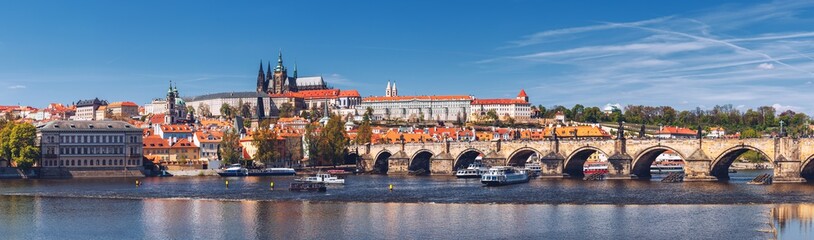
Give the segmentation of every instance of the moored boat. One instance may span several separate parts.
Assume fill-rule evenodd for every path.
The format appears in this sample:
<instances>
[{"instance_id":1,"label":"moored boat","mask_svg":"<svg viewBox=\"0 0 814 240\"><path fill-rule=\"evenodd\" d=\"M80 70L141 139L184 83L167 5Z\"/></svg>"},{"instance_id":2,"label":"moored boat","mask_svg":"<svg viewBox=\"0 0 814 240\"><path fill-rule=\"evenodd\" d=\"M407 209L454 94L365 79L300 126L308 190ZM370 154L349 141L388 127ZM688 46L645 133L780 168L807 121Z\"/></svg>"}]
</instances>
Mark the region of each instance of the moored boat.
<instances>
[{"instance_id":1,"label":"moored boat","mask_svg":"<svg viewBox=\"0 0 814 240\"><path fill-rule=\"evenodd\" d=\"M604 174L608 173L608 167L607 163L601 162L593 162L591 163L587 163L583 168L583 172L585 175L589 175L597 173Z\"/></svg>"},{"instance_id":2,"label":"moored boat","mask_svg":"<svg viewBox=\"0 0 814 240\"><path fill-rule=\"evenodd\" d=\"M491 167L489 171L481 176L481 182L489 186L493 186L506 185L511 184L524 183L529 181L529 176L525 170L507 166Z\"/></svg>"},{"instance_id":3,"label":"moored boat","mask_svg":"<svg viewBox=\"0 0 814 240\"><path fill-rule=\"evenodd\" d=\"M234 176L248 176L249 174L249 170L243 167L239 164L230 164L229 167L224 170L216 172L221 176L223 177Z\"/></svg>"},{"instance_id":4,"label":"moored boat","mask_svg":"<svg viewBox=\"0 0 814 240\"><path fill-rule=\"evenodd\" d=\"M286 176L295 175L296 173L294 169L292 168L266 168L264 169L259 169L257 170L253 169L248 171L248 176Z\"/></svg>"},{"instance_id":5,"label":"moored boat","mask_svg":"<svg viewBox=\"0 0 814 240\"><path fill-rule=\"evenodd\" d=\"M455 175L459 178L478 178L489 170L489 167L484 164L480 159L476 158L474 162L470 164L467 168L457 170Z\"/></svg>"},{"instance_id":6,"label":"moored boat","mask_svg":"<svg viewBox=\"0 0 814 240\"><path fill-rule=\"evenodd\" d=\"M684 165L683 161L679 160L680 161L667 161L655 162L651 165L651 169L650 170L651 174L667 173L676 172L684 172Z\"/></svg>"}]
</instances>

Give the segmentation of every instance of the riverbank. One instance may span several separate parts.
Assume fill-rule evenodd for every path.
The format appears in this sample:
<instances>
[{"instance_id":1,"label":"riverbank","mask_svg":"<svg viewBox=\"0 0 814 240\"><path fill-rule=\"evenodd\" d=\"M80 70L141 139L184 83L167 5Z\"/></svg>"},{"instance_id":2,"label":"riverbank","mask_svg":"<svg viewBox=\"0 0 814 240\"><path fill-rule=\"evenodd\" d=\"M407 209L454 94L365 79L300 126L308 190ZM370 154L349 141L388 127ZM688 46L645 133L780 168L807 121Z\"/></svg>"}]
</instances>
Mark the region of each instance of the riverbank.
<instances>
[{"instance_id":1,"label":"riverbank","mask_svg":"<svg viewBox=\"0 0 814 240\"><path fill-rule=\"evenodd\" d=\"M773 169L774 167L771 163L767 162L763 163L748 163L734 162L730 167L730 169L737 170L756 170L769 169Z\"/></svg>"}]
</instances>

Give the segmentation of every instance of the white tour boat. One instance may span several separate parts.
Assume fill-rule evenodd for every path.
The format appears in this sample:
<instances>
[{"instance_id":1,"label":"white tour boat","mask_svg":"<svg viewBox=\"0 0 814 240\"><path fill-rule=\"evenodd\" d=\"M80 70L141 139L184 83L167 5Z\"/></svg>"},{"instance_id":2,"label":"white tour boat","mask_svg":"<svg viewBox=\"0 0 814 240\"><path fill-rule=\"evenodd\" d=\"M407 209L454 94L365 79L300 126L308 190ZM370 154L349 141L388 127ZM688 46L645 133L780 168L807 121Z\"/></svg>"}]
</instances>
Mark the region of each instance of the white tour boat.
<instances>
[{"instance_id":1,"label":"white tour boat","mask_svg":"<svg viewBox=\"0 0 814 240\"><path fill-rule=\"evenodd\" d=\"M481 160L480 156L476 158L474 162L470 164L469 165L468 167L464 169L460 169L456 171L456 177L461 178L480 178L482 174L488 172L489 168L489 167L484 164Z\"/></svg>"},{"instance_id":2,"label":"white tour boat","mask_svg":"<svg viewBox=\"0 0 814 240\"><path fill-rule=\"evenodd\" d=\"M317 173L317 174L313 176L309 176L298 180L305 182L316 183L337 184L343 184L345 183L345 179L339 178L330 174L326 173Z\"/></svg>"},{"instance_id":3,"label":"white tour boat","mask_svg":"<svg viewBox=\"0 0 814 240\"><path fill-rule=\"evenodd\" d=\"M542 169L542 165L537 154L532 154L527 160L524 167L524 170L532 177L540 176L541 174Z\"/></svg>"},{"instance_id":4,"label":"white tour boat","mask_svg":"<svg viewBox=\"0 0 814 240\"><path fill-rule=\"evenodd\" d=\"M481 176L481 182L488 186L507 185L509 184L524 183L529 181L529 176L525 170L507 166L490 167L489 171Z\"/></svg>"}]
</instances>

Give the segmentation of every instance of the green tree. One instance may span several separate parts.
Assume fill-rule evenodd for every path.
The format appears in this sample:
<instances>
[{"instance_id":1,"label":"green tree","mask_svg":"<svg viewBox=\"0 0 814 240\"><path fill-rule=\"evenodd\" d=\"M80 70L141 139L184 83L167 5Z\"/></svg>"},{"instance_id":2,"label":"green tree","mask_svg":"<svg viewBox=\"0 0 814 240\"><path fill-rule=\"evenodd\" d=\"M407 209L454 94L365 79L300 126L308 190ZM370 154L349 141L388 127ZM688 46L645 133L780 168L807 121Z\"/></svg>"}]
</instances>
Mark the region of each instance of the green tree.
<instances>
[{"instance_id":1,"label":"green tree","mask_svg":"<svg viewBox=\"0 0 814 240\"><path fill-rule=\"evenodd\" d=\"M223 103L220 108L221 117L222 116L226 118L232 118L232 113L233 115L232 108L228 103Z\"/></svg>"},{"instance_id":2,"label":"green tree","mask_svg":"<svg viewBox=\"0 0 814 240\"><path fill-rule=\"evenodd\" d=\"M7 160L12 160L12 148L11 135L12 131L16 124L12 121L8 121L3 127L0 131L0 157Z\"/></svg>"},{"instance_id":3,"label":"green tree","mask_svg":"<svg viewBox=\"0 0 814 240\"><path fill-rule=\"evenodd\" d=\"M221 159L224 163L229 164L239 163L243 160L242 157L242 149L239 143L240 135L238 131L232 128L228 128L224 130L220 145L219 146L219 151Z\"/></svg>"},{"instance_id":4,"label":"green tree","mask_svg":"<svg viewBox=\"0 0 814 240\"><path fill-rule=\"evenodd\" d=\"M295 110L292 104L287 102L281 104L279 110L280 112L279 117L283 118L284 117L290 117L294 116L294 112Z\"/></svg>"},{"instance_id":5,"label":"green tree","mask_svg":"<svg viewBox=\"0 0 814 240\"><path fill-rule=\"evenodd\" d=\"M494 109L490 109L492 110L487 111L486 115L489 120L490 120L493 125L495 125L499 124L499 117L497 113Z\"/></svg>"},{"instance_id":6,"label":"green tree","mask_svg":"<svg viewBox=\"0 0 814 240\"><path fill-rule=\"evenodd\" d=\"M32 124L25 123L21 124L18 124L14 126L9 137L9 144L12 159L18 167L26 169L31 167L39 158L40 152L39 148L35 146L36 132L36 128Z\"/></svg>"},{"instance_id":7,"label":"green tree","mask_svg":"<svg viewBox=\"0 0 814 240\"><path fill-rule=\"evenodd\" d=\"M748 138L759 138L760 136L760 134L758 132L751 128L748 128L742 132L740 136L741 139Z\"/></svg>"}]
</instances>

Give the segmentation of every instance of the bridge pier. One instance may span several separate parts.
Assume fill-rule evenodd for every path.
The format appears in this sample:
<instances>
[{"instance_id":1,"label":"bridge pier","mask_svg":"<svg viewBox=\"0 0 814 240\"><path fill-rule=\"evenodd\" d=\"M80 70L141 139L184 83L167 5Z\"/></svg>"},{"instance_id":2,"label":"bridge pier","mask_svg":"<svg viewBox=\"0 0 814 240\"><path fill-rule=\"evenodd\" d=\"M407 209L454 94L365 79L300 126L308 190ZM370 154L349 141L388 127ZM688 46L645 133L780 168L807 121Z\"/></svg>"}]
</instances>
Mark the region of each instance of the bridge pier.
<instances>
[{"instance_id":1,"label":"bridge pier","mask_svg":"<svg viewBox=\"0 0 814 240\"><path fill-rule=\"evenodd\" d=\"M704 153L701 149L697 149L691 156L684 160L685 162L685 166L684 170L685 172L684 181L688 182L718 181L718 179L711 175L712 164L712 160L708 157Z\"/></svg>"},{"instance_id":2,"label":"bridge pier","mask_svg":"<svg viewBox=\"0 0 814 240\"><path fill-rule=\"evenodd\" d=\"M796 160L789 160L781 155L781 156L776 159L774 165L774 175L771 183L802 183L807 181L801 177L801 173L802 161Z\"/></svg>"},{"instance_id":3,"label":"bridge pier","mask_svg":"<svg viewBox=\"0 0 814 240\"><path fill-rule=\"evenodd\" d=\"M550 152L550 153L544 156L540 159L542 166L540 178L563 178L563 171L565 158L559 154L554 152Z\"/></svg>"},{"instance_id":4,"label":"bridge pier","mask_svg":"<svg viewBox=\"0 0 814 240\"><path fill-rule=\"evenodd\" d=\"M437 156L433 156L430 161L430 173L433 175L450 175L454 174L453 170L454 164L455 159L448 153L444 152L445 153L438 154Z\"/></svg>"},{"instance_id":5,"label":"bridge pier","mask_svg":"<svg viewBox=\"0 0 814 240\"><path fill-rule=\"evenodd\" d=\"M613 180L618 180L635 179L631 174L632 157L624 153L620 153L616 153L608 158L608 176L604 179Z\"/></svg>"},{"instance_id":6,"label":"bridge pier","mask_svg":"<svg viewBox=\"0 0 814 240\"><path fill-rule=\"evenodd\" d=\"M387 174L404 174L408 173L409 164L410 158L403 151L399 151L388 159L388 170Z\"/></svg>"},{"instance_id":7,"label":"bridge pier","mask_svg":"<svg viewBox=\"0 0 814 240\"><path fill-rule=\"evenodd\" d=\"M372 157L368 154L363 154L365 155L361 155L359 159L361 159L362 163L361 164L357 164L362 167L361 171L365 172L372 171L375 163L376 159Z\"/></svg>"}]
</instances>

